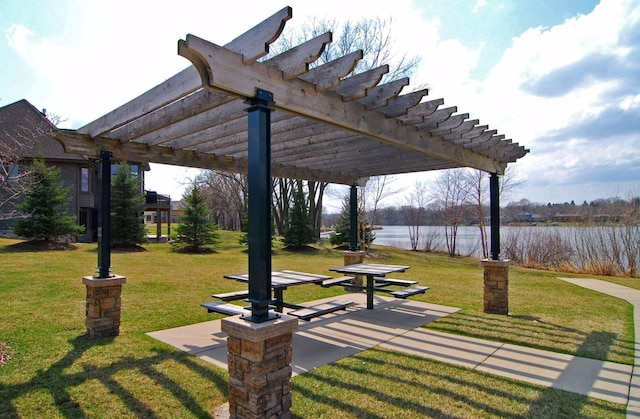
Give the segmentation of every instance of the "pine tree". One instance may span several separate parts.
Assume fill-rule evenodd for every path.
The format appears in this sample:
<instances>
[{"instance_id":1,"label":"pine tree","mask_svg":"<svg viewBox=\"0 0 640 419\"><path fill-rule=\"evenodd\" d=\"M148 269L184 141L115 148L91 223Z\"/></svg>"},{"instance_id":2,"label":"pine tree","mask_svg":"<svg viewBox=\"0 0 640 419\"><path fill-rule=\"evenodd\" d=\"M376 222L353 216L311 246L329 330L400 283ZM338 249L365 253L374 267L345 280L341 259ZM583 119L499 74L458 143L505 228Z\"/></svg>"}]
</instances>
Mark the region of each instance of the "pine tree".
<instances>
[{"instance_id":1,"label":"pine tree","mask_svg":"<svg viewBox=\"0 0 640 419\"><path fill-rule=\"evenodd\" d=\"M293 206L289 212L287 223L284 233L284 237L283 242L286 247L296 248L300 248L310 243L315 242L315 234L310 220L305 198L300 181L293 195Z\"/></svg>"},{"instance_id":2,"label":"pine tree","mask_svg":"<svg viewBox=\"0 0 640 419\"><path fill-rule=\"evenodd\" d=\"M216 245L219 241L218 227L216 223L210 221L208 217L210 213L205 204L206 199L199 185L195 181L182 198L185 205L184 209L184 213L177 228L177 233L172 242L172 247L174 251L189 253L200 253L212 251L208 245Z\"/></svg>"},{"instance_id":3,"label":"pine tree","mask_svg":"<svg viewBox=\"0 0 640 419\"><path fill-rule=\"evenodd\" d=\"M30 168L33 184L32 189L16 207L21 213L25 214L27 218L19 219L13 228L14 234L33 240L57 241L64 237L66 242L69 235L78 234L84 231L83 227L76 225L76 217L67 215L64 207L68 200L68 188L63 187L59 175L59 169L47 166L43 160L35 159Z\"/></svg>"},{"instance_id":4,"label":"pine tree","mask_svg":"<svg viewBox=\"0 0 640 419\"><path fill-rule=\"evenodd\" d=\"M336 222L335 229L335 233L331 234L330 239L330 243L335 246L348 246L350 243L350 199L348 194L343 200L342 210L340 216Z\"/></svg>"},{"instance_id":5,"label":"pine tree","mask_svg":"<svg viewBox=\"0 0 640 419\"><path fill-rule=\"evenodd\" d=\"M117 166L115 175L112 180L111 193L111 247L121 247L134 246L138 244L146 242L146 232L143 219L144 213L145 198L141 191L141 186L140 179L131 173L131 167L128 163L124 163Z\"/></svg>"}]
</instances>

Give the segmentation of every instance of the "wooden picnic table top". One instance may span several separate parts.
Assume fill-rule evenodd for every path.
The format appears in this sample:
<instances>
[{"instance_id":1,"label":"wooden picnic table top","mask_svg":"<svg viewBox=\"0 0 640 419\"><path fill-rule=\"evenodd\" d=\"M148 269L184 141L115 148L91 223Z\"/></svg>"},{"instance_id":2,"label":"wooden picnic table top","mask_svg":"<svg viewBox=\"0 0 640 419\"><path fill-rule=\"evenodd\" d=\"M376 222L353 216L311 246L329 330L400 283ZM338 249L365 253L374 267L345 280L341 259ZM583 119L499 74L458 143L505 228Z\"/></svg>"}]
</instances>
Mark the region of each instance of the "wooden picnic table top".
<instances>
[{"instance_id":1,"label":"wooden picnic table top","mask_svg":"<svg viewBox=\"0 0 640 419\"><path fill-rule=\"evenodd\" d=\"M300 285L311 283L321 284L325 280L333 278L327 275L323 275L287 270L278 270L272 271L271 278L271 284L273 288L284 288L289 286ZM243 274L224 275L224 278L245 282L249 281L249 273L241 273Z\"/></svg>"}]
</instances>

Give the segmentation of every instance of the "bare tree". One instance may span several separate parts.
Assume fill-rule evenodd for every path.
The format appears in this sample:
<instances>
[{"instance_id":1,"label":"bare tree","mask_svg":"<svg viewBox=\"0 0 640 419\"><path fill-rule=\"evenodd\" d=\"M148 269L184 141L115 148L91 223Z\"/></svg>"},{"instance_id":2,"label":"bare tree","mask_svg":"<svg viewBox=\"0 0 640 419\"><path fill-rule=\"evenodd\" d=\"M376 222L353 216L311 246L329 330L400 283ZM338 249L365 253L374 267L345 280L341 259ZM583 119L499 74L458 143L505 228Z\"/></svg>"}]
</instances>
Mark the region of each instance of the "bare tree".
<instances>
[{"instance_id":1,"label":"bare tree","mask_svg":"<svg viewBox=\"0 0 640 419\"><path fill-rule=\"evenodd\" d=\"M428 197L426 185L422 182L418 180L414 184L407 197L406 205L402 206L401 210L405 223L409 227L410 242L412 250L417 250L420 243L420 229L424 222L424 218L430 198Z\"/></svg>"},{"instance_id":2,"label":"bare tree","mask_svg":"<svg viewBox=\"0 0 640 419\"><path fill-rule=\"evenodd\" d=\"M474 169L468 169L465 173L465 182L467 183L469 203L475 208L476 222L479 229L483 258L489 258L489 249L488 238L486 230L486 210L489 204L488 202L489 180L488 174L482 171ZM523 184L523 180L519 177L519 173L515 167L508 167L503 175L500 179L499 195L501 200L505 198L514 190Z\"/></svg>"},{"instance_id":3,"label":"bare tree","mask_svg":"<svg viewBox=\"0 0 640 419\"><path fill-rule=\"evenodd\" d=\"M444 171L437 179L435 183L435 193L434 198L443 212L445 227L445 237L448 254L452 256L458 255L457 244L457 238L458 228L463 219L464 208L468 198L468 189L465 180L465 169L450 169Z\"/></svg>"},{"instance_id":4,"label":"bare tree","mask_svg":"<svg viewBox=\"0 0 640 419\"><path fill-rule=\"evenodd\" d=\"M242 174L230 173L218 171L208 171L202 174L203 193L207 196L209 206L213 209L214 221L222 228L230 230L242 230L244 227L245 217L247 213L248 197L248 189L247 176Z\"/></svg>"},{"instance_id":5,"label":"bare tree","mask_svg":"<svg viewBox=\"0 0 640 419\"><path fill-rule=\"evenodd\" d=\"M54 126L43 123L30 115L27 115L24 124L16 126L0 119L0 220L11 219L26 216L22 214L13 206L32 189L33 181L31 174L31 166L24 163L26 157L32 155L38 137L44 135L45 131Z\"/></svg>"},{"instance_id":6,"label":"bare tree","mask_svg":"<svg viewBox=\"0 0 640 419\"><path fill-rule=\"evenodd\" d=\"M293 193L295 189L295 184L292 179L278 178L272 178L272 213L274 220L275 228L277 229L278 233L282 235L284 231L288 217L288 212L293 200Z\"/></svg>"},{"instance_id":7,"label":"bare tree","mask_svg":"<svg viewBox=\"0 0 640 419\"><path fill-rule=\"evenodd\" d=\"M371 228L375 225L377 213L380 203L386 199L402 191L402 188L395 188L394 185L395 178L392 176L378 176L369 179L363 188L358 189L360 193L359 202L360 220L364 221L364 230L359 236L364 242L364 248L367 253L374 235L365 233L367 228ZM364 214L368 214L369 218L367 221Z\"/></svg>"},{"instance_id":8,"label":"bare tree","mask_svg":"<svg viewBox=\"0 0 640 419\"><path fill-rule=\"evenodd\" d=\"M392 64L389 72L383 78L382 83L411 75L415 70L419 62L419 56L409 56L394 44L391 32L392 19L365 19L340 23L334 20L314 19L309 20L298 29L291 32L285 32L271 48L271 53L264 59L266 60L307 40L333 30L333 42L327 45L318 60L311 64L312 68L358 50L363 50L363 59L359 61L353 72L357 74L378 67L383 64L388 63ZM320 232L323 200L328 184L323 182L315 182L309 181L305 184L307 189L306 193L307 205L312 223L318 237ZM276 181L274 189L276 200L282 201L273 203L277 213L289 206L291 197L285 190L281 181ZM276 218L282 218L279 214Z\"/></svg>"}]
</instances>

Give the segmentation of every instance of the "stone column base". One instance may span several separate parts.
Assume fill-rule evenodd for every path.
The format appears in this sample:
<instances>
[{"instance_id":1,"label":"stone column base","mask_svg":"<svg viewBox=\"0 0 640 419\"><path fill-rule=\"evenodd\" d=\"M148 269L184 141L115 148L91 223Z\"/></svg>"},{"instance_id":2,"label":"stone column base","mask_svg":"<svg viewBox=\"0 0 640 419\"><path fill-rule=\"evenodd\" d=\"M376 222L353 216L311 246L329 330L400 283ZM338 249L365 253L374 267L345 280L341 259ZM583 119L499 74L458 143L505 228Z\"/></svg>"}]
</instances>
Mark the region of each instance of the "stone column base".
<instances>
[{"instance_id":1,"label":"stone column base","mask_svg":"<svg viewBox=\"0 0 640 419\"><path fill-rule=\"evenodd\" d=\"M290 408L292 404L290 378L291 380L292 339L293 333L298 327L298 318L282 314L280 318L260 323L253 323L236 316L224 318L221 322L221 330L228 334L227 340L229 383L229 418L291 418Z\"/></svg>"},{"instance_id":2,"label":"stone column base","mask_svg":"<svg viewBox=\"0 0 640 419\"><path fill-rule=\"evenodd\" d=\"M121 312L121 294L122 286L126 281L126 277L115 275L107 278L84 277L83 282L86 286L87 291L86 298L86 323L87 335L90 337L106 337L117 336L119 332Z\"/></svg>"},{"instance_id":3,"label":"stone column base","mask_svg":"<svg viewBox=\"0 0 640 419\"><path fill-rule=\"evenodd\" d=\"M508 304L508 276L510 261L508 260L500 261L485 259L481 261L484 269L484 312L491 314L502 314L506 315L509 313Z\"/></svg>"},{"instance_id":4,"label":"stone column base","mask_svg":"<svg viewBox=\"0 0 640 419\"><path fill-rule=\"evenodd\" d=\"M366 253L365 251L343 251L344 266L356 264L363 263ZM351 281L351 284L363 286L363 276L359 275L355 277L355 279ZM347 292L361 292L364 290L362 288L358 288L346 286L343 289Z\"/></svg>"}]
</instances>

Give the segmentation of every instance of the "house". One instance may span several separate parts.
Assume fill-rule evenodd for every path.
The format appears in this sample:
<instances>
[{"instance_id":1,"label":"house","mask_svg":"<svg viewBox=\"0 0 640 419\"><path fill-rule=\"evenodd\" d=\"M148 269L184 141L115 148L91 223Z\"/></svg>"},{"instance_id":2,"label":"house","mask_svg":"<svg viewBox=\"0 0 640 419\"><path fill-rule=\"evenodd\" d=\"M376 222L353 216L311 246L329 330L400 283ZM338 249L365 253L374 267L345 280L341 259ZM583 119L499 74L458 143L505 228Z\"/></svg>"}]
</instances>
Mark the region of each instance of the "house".
<instances>
[{"instance_id":1,"label":"house","mask_svg":"<svg viewBox=\"0 0 640 419\"><path fill-rule=\"evenodd\" d=\"M98 215L98 170L97 162L84 156L66 153L61 143L48 137L47 133L56 127L47 119L46 111L40 111L24 99L0 108L0 163L2 169L8 173L19 173L21 167L29 164L36 158L42 158L48 165L60 169L60 180L68 191L67 214L75 215L78 224L85 227L85 234L75 239L80 242L91 242L97 240ZM0 207L0 235L9 233L16 220L8 215L17 201L13 200ZM132 172L141 178L141 194L144 190L144 171L149 169L148 164L131 163ZM6 191L0 187L0 203L3 192L6 198Z\"/></svg>"}]
</instances>

